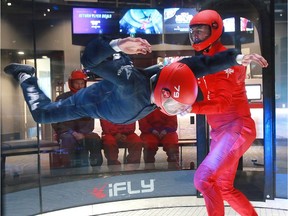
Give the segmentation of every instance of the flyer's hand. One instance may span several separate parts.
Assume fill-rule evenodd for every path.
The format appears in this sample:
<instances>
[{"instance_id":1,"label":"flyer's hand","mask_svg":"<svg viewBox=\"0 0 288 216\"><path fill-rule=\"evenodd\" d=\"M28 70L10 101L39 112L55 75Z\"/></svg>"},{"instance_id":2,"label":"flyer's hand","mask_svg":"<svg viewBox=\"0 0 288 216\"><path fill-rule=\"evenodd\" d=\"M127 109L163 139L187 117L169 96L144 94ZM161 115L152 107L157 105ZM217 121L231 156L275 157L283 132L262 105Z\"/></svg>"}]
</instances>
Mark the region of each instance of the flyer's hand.
<instances>
[{"instance_id":1,"label":"flyer's hand","mask_svg":"<svg viewBox=\"0 0 288 216\"><path fill-rule=\"evenodd\" d=\"M166 130L162 130L160 134L159 135L160 139L162 139L167 133L167 131Z\"/></svg>"},{"instance_id":2,"label":"flyer's hand","mask_svg":"<svg viewBox=\"0 0 288 216\"><path fill-rule=\"evenodd\" d=\"M150 53L152 52L151 45L144 39L137 37L139 38L126 37L128 38L119 39L118 43L118 47L122 50L121 51L127 54L145 54Z\"/></svg>"},{"instance_id":3,"label":"flyer's hand","mask_svg":"<svg viewBox=\"0 0 288 216\"><path fill-rule=\"evenodd\" d=\"M153 130L152 133L153 134L158 137L159 137L159 132L157 130Z\"/></svg>"},{"instance_id":4,"label":"flyer's hand","mask_svg":"<svg viewBox=\"0 0 288 216\"><path fill-rule=\"evenodd\" d=\"M264 59L261 55L253 53L254 54L250 54L244 55L241 63L243 66L247 66L248 65L252 62L256 63L257 64L262 67L267 67L268 65L268 64L265 58Z\"/></svg>"}]
</instances>

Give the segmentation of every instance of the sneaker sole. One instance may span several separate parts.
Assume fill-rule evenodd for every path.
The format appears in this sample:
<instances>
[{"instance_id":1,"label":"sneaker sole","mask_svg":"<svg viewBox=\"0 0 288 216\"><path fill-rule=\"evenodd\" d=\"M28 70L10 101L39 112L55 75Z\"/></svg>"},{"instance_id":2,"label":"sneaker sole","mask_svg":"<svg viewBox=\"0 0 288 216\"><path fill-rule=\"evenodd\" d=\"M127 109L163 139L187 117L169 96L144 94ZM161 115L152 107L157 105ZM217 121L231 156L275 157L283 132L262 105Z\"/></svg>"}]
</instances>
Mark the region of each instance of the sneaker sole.
<instances>
[{"instance_id":1,"label":"sneaker sole","mask_svg":"<svg viewBox=\"0 0 288 216\"><path fill-rule=\"evenodd\" d=\"M15 63L11 63L13 64L10 64L4 68L4 72L7 74L14 75L12 76L17 77L19 73L25 73L31 75L31 76L34 75L35 71L35 68L31 66L22 64Z\"/></svg>"}]
</instances>

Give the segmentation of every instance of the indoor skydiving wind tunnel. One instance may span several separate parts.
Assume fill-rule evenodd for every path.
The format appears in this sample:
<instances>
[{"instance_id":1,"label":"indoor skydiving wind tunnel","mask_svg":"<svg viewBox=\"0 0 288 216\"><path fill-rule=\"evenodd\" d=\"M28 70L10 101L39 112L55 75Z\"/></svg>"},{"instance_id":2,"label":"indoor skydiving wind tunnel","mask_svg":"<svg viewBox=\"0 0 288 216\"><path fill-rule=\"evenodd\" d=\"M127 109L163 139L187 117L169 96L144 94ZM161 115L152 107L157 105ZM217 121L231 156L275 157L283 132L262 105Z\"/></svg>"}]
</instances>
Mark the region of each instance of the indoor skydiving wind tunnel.
<instances>
[{"instance_id":1,"label":"indoor skydiving wind tunnel","mask_svg":"<svg viewBox=\"0 0 288 216\"><path fill-rule=\"evenodd\" d=\"M107 153L103 146L101 150L103 161L101 166L91 166L90 154L91 149L86 148L84 143L77 143L69 154L63 148L63 144L50 124L36 124L33 119L24 101L21 88L17 82L3 72L5 66L13 62L30 65L36 68L36 75L43 90L54 102L59 95L70 90L69 83L71 72L77 69L83 69L80 59L88 42L93 38L101 36L108 38L142 37L152 44L152 53L145 55L131 55L135 67L144 68L159 63L166 65L176 61L183 57L199 55L191 46L188 34L190 20L202 10L209 9L216 10L224 20L224 31L222 35L222 43L229 48L238 48L243 54L256 53L263 55L269 64L269 68L262 68L252 63L246 69L245 87L251 115L256 125L256 140L239 161L235 182L235 187L245 194L255 207L258 215L287 214L287 133L288 129L287 102L287 1L229 0L224 1L206 0L157 1L141 0L136 2L131 0L102 1L36 0L6 0L1 2L1 81L1 215L5 216L50 214L77 214L77 207L87 209L77 215L100 215L119 214L126 215L151 210L166 210L167 214L185 209L190 216L197 209L206 215L205 204L201 195L196 189L193 180L195 172L210 150L211 131L204 116L192 114L177 117L176 133L178 141L172 155L176 155L177 166L171 166L168 148L161 143L153 151L155 161L147 163L147 153L142 145L139 167L127 162L135 155L124 141L127 134L117 135L116 154L118 162L108 164ZM95 119L91 130L102 139L102 128L99 119ZM132 130L136 136L142 137L138 120ZM101 81L101 77L94 77L87 80L87 86ZM225 206L227 215L238 215L231 207ZM69 213L57 211L70 209ZM198 101L202 97L199 90Z\"/></svg>"}]
</instances>

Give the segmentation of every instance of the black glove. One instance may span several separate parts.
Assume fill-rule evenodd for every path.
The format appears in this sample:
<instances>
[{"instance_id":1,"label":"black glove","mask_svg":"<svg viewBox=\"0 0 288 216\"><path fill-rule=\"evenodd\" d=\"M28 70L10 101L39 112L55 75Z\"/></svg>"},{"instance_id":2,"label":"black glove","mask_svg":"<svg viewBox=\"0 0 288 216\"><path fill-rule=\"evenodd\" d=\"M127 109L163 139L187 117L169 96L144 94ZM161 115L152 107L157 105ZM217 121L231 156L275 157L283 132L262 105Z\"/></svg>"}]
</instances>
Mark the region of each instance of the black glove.
<instances>
[{"instance_id":1,"label":"black glove","mask_svg":"<svg viewBox=\"0 0 288 216\"><path fill-rule=\"evenodd\" d=\"M93 81L97 79L97 78L101 78L99 76L92 72L88 70L85 69L83 70L84 72L87 76L89 81Z\"/></svg>"}]
</instances>

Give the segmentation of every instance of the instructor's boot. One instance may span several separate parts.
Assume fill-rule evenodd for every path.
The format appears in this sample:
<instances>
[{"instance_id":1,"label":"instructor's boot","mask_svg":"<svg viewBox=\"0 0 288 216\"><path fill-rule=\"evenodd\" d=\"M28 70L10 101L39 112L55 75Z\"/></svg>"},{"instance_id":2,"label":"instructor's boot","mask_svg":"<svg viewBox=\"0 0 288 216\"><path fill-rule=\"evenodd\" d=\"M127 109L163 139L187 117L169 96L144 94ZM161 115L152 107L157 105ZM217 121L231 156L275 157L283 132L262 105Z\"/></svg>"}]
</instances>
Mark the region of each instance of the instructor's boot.
<instances>
[{"instance_id":1,"label":"instructor's boot","mask_svg":"<svg viewBox=\"0 0 288 216\"><path fill-rule=\"evenodd\" d=\"M12 75L15 80L19 81L19 74L24 73L24 74L28 74L32 76L35 72L35 68L33 67L28 65L15 63L11 63L4 68L4 72L7 74Z\"/></svg>"}]
</instances>

